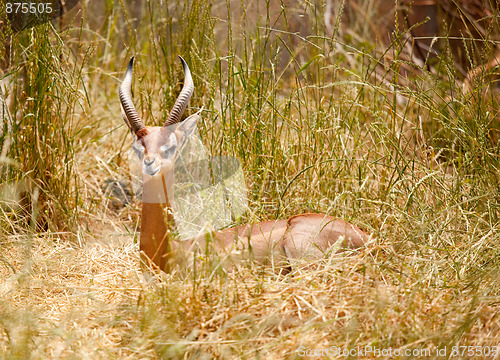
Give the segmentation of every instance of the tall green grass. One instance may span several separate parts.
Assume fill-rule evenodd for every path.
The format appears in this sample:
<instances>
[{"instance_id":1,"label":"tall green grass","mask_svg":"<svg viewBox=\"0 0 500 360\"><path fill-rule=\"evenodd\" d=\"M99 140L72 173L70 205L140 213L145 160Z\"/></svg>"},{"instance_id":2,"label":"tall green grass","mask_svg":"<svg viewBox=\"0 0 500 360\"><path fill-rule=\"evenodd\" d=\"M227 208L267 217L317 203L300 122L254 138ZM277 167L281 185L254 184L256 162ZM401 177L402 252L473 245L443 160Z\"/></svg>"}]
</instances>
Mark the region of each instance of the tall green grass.
<instances>
[{"instance_id":1,"label":"tall green grass","mask_svg":"<svg viewBox=\"0 0 500 360\"><path fill-rule=\"evenodd\" d=\"M81 202L78 190L78 181L74 161L78 134L82 127L79 125L81 105L85 100L85 90L82 86L81 65L76 64L65 43L55 29L50 24L38 26L12 37L8 71L9 79L6 96L10 103L9 110L11 121L4 121L0 144L4 150L6 157L13 161L4 165L2 171L2 181L7 184L14 184L14 196L20 202L14 210L26 219L25 223L37 231L49 230L53 231L72 232L77 231L78 213ZM6 224L13 231L17 230L10 226Z\"/></svg>"}]
</instances>

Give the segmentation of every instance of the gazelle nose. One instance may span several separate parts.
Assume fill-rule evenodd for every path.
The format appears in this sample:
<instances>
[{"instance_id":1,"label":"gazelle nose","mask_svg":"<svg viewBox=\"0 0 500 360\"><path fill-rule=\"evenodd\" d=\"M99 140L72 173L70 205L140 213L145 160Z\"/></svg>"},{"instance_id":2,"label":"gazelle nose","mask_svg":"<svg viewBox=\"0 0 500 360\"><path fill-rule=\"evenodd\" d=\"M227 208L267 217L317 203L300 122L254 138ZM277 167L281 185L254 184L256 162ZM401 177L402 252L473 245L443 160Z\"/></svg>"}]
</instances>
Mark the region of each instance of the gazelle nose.
<instances>
[{"instance_id":1,"label":"gazelle nose","mask_svg":"<svg viewBox=\"0 0 500 360\"><path fill-rule=\"evenodd\" d=\"M161 163L160 161L156 161L156 157L152 156L148 156L144 158L143 163L143 173L152 176L156 175L160 170L161 168Z\"/></svg>"},{"instance_id":2,"label":"gazelle nose","mask_svg":"<svg viewBox=\"0 0 500 360\"><path fill-rule=\"evenodd\" d=\"M155 159L154 157L147 156L146 158L145 156L144 163L146 166L150 166L154 163Z\"/></svg>"}]
</instances>

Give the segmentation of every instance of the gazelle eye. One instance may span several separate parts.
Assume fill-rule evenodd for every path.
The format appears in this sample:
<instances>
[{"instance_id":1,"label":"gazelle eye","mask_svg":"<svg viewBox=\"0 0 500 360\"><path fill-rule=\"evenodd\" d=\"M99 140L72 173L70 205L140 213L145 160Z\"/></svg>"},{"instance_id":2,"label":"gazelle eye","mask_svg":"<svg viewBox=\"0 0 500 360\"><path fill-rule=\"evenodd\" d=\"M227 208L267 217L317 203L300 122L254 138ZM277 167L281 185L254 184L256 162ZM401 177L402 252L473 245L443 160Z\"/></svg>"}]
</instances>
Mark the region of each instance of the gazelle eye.
<instances>
[{"instance_id":1,"label":"gazelle eye","mask_svg":"<svg viewBox=\"0 0 500 360\"><path fill-rule=\"evenodd\" d=\"M132 147L137 157L142 160L142 159L144 156L145 149L143 145L138 141L136 139L132 145Z\"/></svg>"},{"instance_id":2,"label":"gazelle eye","mask_svg":"<svg viewBox=\"0 0 500 360\"><path fill-rule=\"evenodd\" d=\"M164 159L168 159L173 157L175 153L177 147L176 145L178 144L168 144L160 147L161 155Z\"/></svg>"},{"instance_id":3,"label":"gazelle eye","mask_svg":"<svg viewBox=\"0 0 500 360\"><path fill-rule=\"evenodd\" d=\"M174 133L173 133L171 134L170 134L168 143L160 147L161 155L164 159L169 159L173 157L177 148L177 140Z\"/></svg>"}]
</instances>

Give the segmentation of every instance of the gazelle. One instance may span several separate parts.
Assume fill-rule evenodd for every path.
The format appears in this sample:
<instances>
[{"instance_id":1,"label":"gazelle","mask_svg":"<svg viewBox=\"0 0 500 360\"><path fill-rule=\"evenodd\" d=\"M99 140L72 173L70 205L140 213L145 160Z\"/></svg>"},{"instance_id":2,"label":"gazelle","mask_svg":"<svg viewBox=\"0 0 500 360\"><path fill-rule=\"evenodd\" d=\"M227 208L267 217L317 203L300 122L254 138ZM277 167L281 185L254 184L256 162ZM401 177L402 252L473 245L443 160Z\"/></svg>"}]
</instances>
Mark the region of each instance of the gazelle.
<instances>
[{"instance_id":1,"label":"gazelle","mask_svg":"<svg viewBox=\"0 0 500 360\"><path fill-rule=\"evenodd\" d=\"M163 127L146 127L140 117L132 102L131 89L134 57L130 60L125 77L119 89L123 118L135 137L133 148L141 163L143 179L142 220L140 231L140 251L147 257L146 261L150 261L164 271L167 267L170 259L179 248L187 249L195 247L206 248L207 236L203 236L187 241L176 241L173 236L174 221L167 194L170 188L169 174L172 170L179 146L193 129L199 117L196 113L182 122L181 117L194 90L194 85L189 68L185 61L180 57L184 70L184 85ZM287 220L266 221L227 229L213 233L213 245L218 254L225 255L236 253L253 256L256 260L262 263L274 262L286 266L289 260L307 257L320 257L334 247L355 248L363 246L370 237L356 226L324 214L303 214L293 216Z\"/></svg>"}]
</instances>

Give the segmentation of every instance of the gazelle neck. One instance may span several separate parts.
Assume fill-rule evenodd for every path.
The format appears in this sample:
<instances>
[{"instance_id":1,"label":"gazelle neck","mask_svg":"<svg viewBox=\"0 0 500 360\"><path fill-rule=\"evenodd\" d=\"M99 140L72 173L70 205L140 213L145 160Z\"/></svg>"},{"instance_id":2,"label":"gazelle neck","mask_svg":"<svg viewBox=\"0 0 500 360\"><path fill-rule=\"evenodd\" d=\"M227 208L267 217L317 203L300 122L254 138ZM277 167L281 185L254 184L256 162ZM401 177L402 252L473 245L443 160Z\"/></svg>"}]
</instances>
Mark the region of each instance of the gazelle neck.
<instances>
[{"instance_id":1,"label":"gazelle neck","mask_svg":"<svg viewBox=\"0 0 500 360\"><path fill-rule=\"evenodd\" d=\"M171 242L173 237L174 221L168 195L171 190L172 181L171 176L166 176L162 173L155 176L150 176L144 175L143 186L142 219L140 235L140 251L147 257L143 257L142 261L149 265L152 263L164 271L168 271L169 259L169 255L171 252Z\"/></svg>"},{"instance_id":2,"label":"gazelle neck","mask_svg":"<svg viewBox=\"0 0 500 360\"><path fill-rule=\"evenodd\" d=\"M140 234L140 250L142 254L141 259L145 264L149 265L153 264L162 270L168 272L169 268L169 255L171 251L171 243L173 236L173 219L167 199L167 204L142 202L142 220Z\"/></svg>"}]
</instances>

